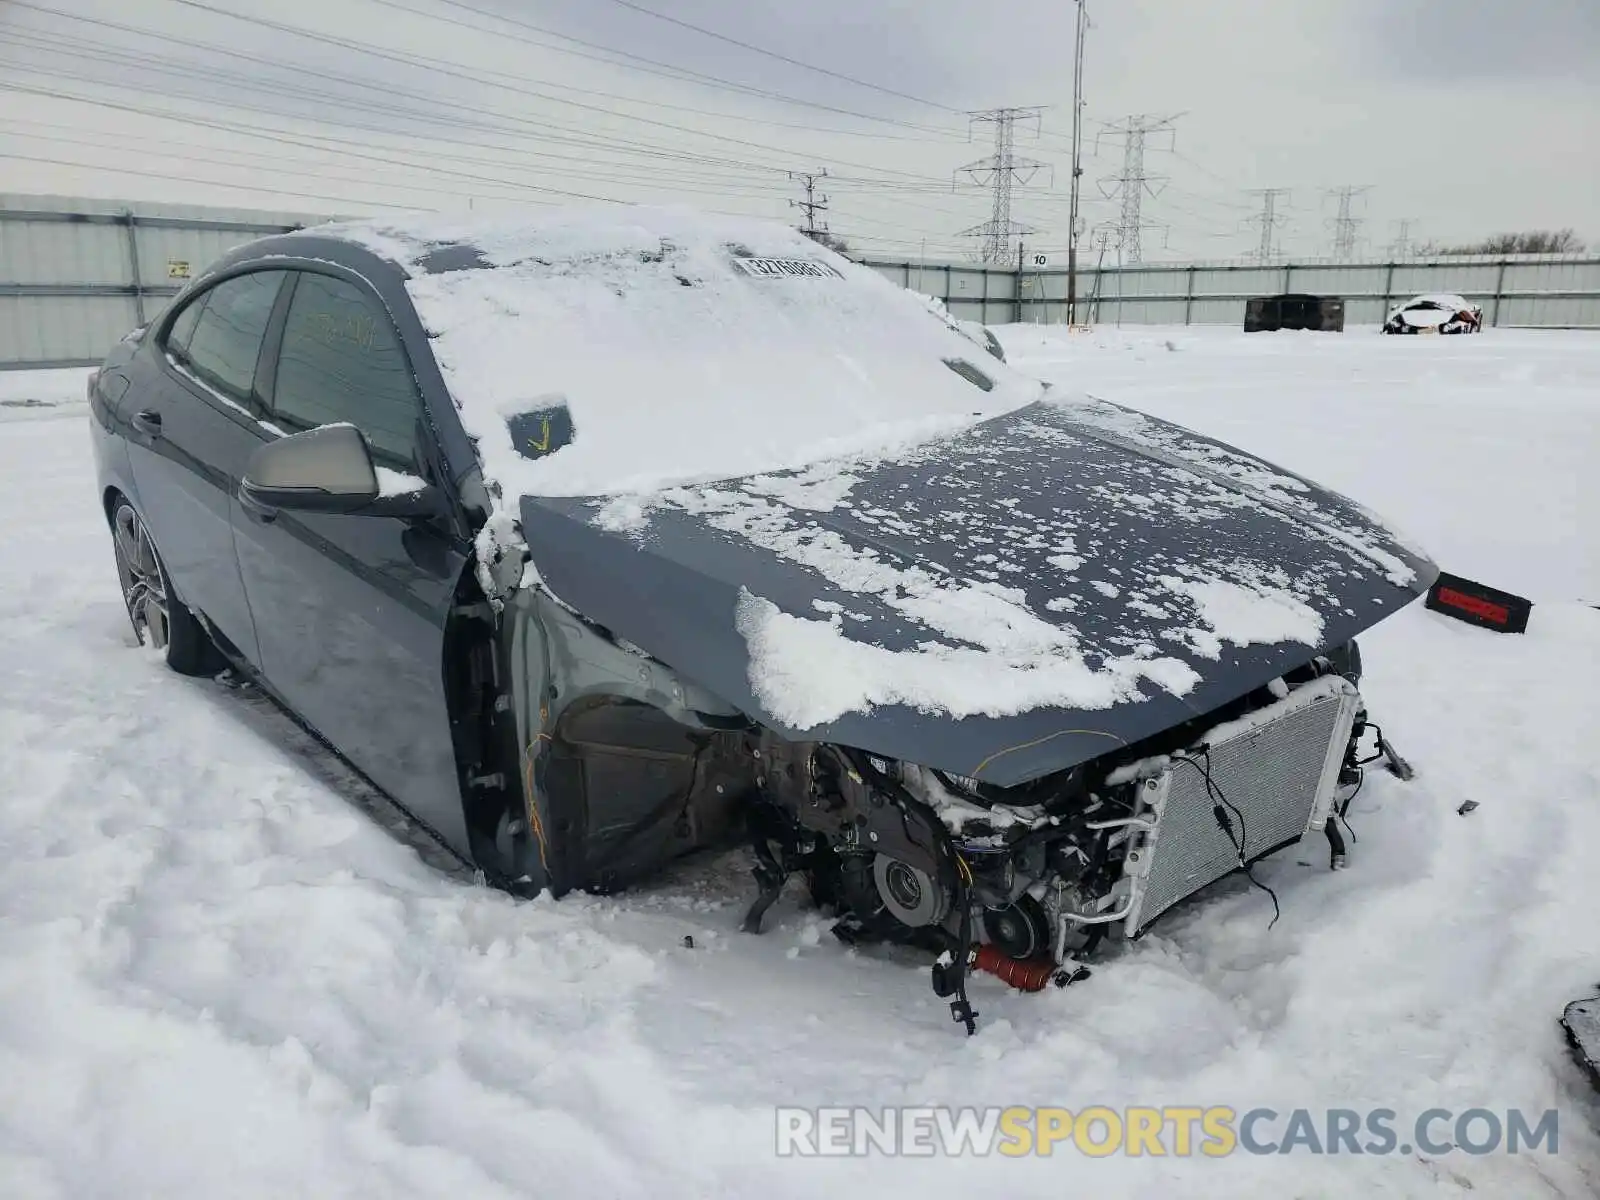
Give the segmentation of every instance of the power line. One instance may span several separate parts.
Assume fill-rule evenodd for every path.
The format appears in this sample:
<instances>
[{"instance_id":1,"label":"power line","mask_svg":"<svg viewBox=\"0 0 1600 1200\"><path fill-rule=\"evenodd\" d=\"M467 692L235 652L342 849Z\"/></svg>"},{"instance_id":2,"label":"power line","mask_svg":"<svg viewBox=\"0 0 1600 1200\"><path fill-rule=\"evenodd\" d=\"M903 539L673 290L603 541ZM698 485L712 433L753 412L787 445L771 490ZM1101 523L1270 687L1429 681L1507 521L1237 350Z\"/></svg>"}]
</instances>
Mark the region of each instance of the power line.
<instances>
[{"instance_id":1,"label":"power line","mask_svg":"<svg viewBox=\"0 0 1600 1200\"><path fill-rule=\"evenodd\" d=\"M1256 189L1249 193L1261 197L1262 207L1261 212L1255 216L1247 219L1248 224L1260 223L1261 237L1255 256L1264 263L1273 259L1276 255L1273 231L1287 220L1277 209L1278 200L1291 194L1288 188L1274 188Z\"/></svg>"},{"instance_id":2,"label":"power line","mask_svg":"<svg viewBox=\"0 0 1600 1200\"><path fill-rule=\"evenodd\" d=\"M359 158L384 167L417 172L420 178L446 177L528 191L551 191L515 176L518 170L547 170L537 164L525 166L503 153L493 157L414 145L389 147L370 138L347 138L323 132L300 135L233 120L192 116L162 108L101 99L52 88L34 87L19 83L0 84L0 92L13 91L144 116L164 121L293 147L340 159ZM611 182L654 186L664 183L671 189L723 196L754 196L760 198L781 195L783 186L731 179L718 182L703 171L657 166L626 166L588 155L561 154L477 141L460 143L527 157L588 164L582 174L584 182ZM948 216L952 210L895 198L890 203ZM488 166L499 170L493 173L448 170L442 163ZM623 198L562 191L563 195L622 203ZM391 130L345 121L353 129L388 135ZM109 149L121 148L124 142L149 140L119 133ZM68 132L85 132L83 121L58 127ZM251 150L251 154L281 162L297 161L283 156L263 156ZM694 162L695 158L664 153L659 157ZM475 188L454 194L489 194L486 190ZM240 152L224 146L215 153L232 155ZM318 170L326 164L321 157L309 164ZM570 168L556 167L564 182ZM396 181L391 187L407 188L411 182ZM713 183L707 189L685 180ZM912 228L903 220L894 223L896 228ZM185 149L198 147L192 139L183 144ZM26 128L49 124L30 120ZM382 183L376 175L369 182Z\"/></svg>"},{"instance_id":3,"label":"power line","mask_svg":"<svg viewBox=\"0 0 1600 1200\"><path fill-rule=\"evenodd\" d=\"M172 75L184 80L209 79L230 84L230 105L248 109L238 101L241 91L251 89L296 100L308 97L323 99L339 105L339 122L356 127L343 117L342 110L353 107L378 114L402 117L410 124L433 124L453 133L462 128L461 122L441 119L438 112L382 105L331 92L320 92L298 86L292 93L238 78L237 74L153 55L122 53L95 42L74 39L65 45L73 56L123 62L137 68ZM413 92L172 35L164 35L111 21L59 13L22 0L12 2L90 24L192 48L206 54L229 57L279 70L408 100L416 98ZM438 98L428 101L427 110L455 110L477 121L468 127L513 132L502 127L484 126L480 118L490 115L537 132L540 140L561 142L552 132L579 135L582 145L612 147L657 158L661 152L646 144L524 116ZM777 173L783 169L774 164L719 159L685 151L683 157ZM45 71L31 64L19 64L24 70L99 84L95 78L58 71ZM434 64L411 56L391 56L397 61L426 69ZM188 97L213 105L216 98L199 95ZM183 95L168 85L161 93L168 97ZM321 40L317 34L289 29L313 40ZM16 34L0 35L0 40L19 42ZM260 109L278 116L299 116ZM931 177L911 176L933 183ZM329 118L319 113L319 123ZM341 47L353 45L339 40ZM30 40L38 45L39 35Z\"/></svg>"},{"instance_id":4,"label":"power line","mask_svg":"<svg viewBox=\"0 0 1600 1200\"><path fill-rule=\"evenodd\" d=\"M343 160L355 157L378 165L366 169L374 173L388 167L400 172L415 171L425 180L440 177L513 190L513 195L497 197L535 204L547 202L530 198L527 193L556 191L507 175L451 170L440 166L440 160L456 163L483 164L513 171L523 169L508 160L409 147L392 149L368 140L357 140L319 133L300 137L234 121L193 117L158 109L112 101L95 101L63 91L0 83L0 91L13 91L98 106L232 135L304 149ZM268 162L297 163L320 178L345 178L329 172L325 160L311 162L230 147L211 148L190 140L182 147L217 155L217 165L230 166L243 164L223 161L221 156ZM686 192L706 191L717 196L766 200L781 189L749 184L723 183L707 190L669 179L667 187ZM654 184L665 168L649 167L634 175L614 175L592 169L584 171L583 180ZM349 182L364 182L387 191L413 189L424 193L439 190L404 178L391 181L376 173ZM128 142L149 144L153 139L119 133L109 135L111 142L81 142L109 150L127 149ZM59 126L30 120L23 128L58 128L71 132L84 132L82 122ZM459 197L497 195L483 186L441 192ZM621 203L622 198L556 190L557 195ZM896 200L896 204L947 215L949 210ZM902 219L886 223L897 229L916 229ZM425 161L415 161L404 154L419 154ZM282 174L307 174L292 170L278 170ZM879 223L873 218L862 216L855 218ZM154 138L155 145L172 145ZM175 153L174 159L191 157ZM555 156L570 161L573 156ZM351 197L337 197L349 203Z\"/></svg>"},{"instance_id":5,"label":"power line","mask_svg":"<svg viewBox=\"0 0 1600 1200\"><path fill-rule=\"evenodd\" d=\"M356 205L405 211L415 207L382 202L353 200L349 197L310 192L289 191L260 184L231 184L218 181L174 174L165 170L156 171L109 166L100 161L87 163L50 157L23 155L0 151L0 159L80 168L135 176L169 182L195 183L232 190L287 197L299 200L330 200L342 205Z\"/></svg>"},{"instance_id":6,"label":"power line","mask_svg":"<svg viewBox=\"0 0 1600 1200\"><path fill-rule=\"evenodd\" d=\"M43 48L82 59L119 62L157 77L158 82L134 89L134 96L145 90L169 100L189 100L207 105L215 113L219 97L197 81L209 80L230 85L226 105L297 122L327 120L331 110L337 125L400 138L399 131L349 119L352 108L401 121L409 128L424 123L441 131L427 136L449 137L462 146L478 146L491 151L503 149L535 159L575 161L637 174L633 177L589 169L584 177L621 183L655 184L671 177L668 169L594 158L596 152L626 159L698 163L773 178L784 170L779 164L698 151L664 149L660 141L634 140L589 129L559 124L531 114L432 98L414 108L407 103L422 100L416 89L377 83L265 56L248 54L230 47L66 12L26 0L16 0L17 5L59 18L173 45L187 46L205 55L213 66L138 51L125 55L77 36L50 44L52 35L39 30L34 37L0 36L0 40ZM83 94L14 84L9 88L72 102L137 113L160 120L191 123L241 133L314 152L366 159L375 163L506 188L611 202L618 198L556 187L539 186L501 173L448 171L439 162L473 162L506 170L546 171L563 182L571 177L560 167L523 166L497 158L467 156L448 151L419 153L416 145L387 148L370 140L339 139L319 131L296 137L284 132L274 133L257 126L204 120L167 109L141 107ZM749 147L763 154L791 156L794 151L772 144L729 137L646 118L613 108L577 102L524 87L489 83L483 77L501 73L479 70L470 74L463 64L445 63L419 55L392 52L189 0L174 0L183 6L273 29L317 43L411 67L465 79L473 83L597 112L619 119ZM883 193L886 203L893 193L918 191L949 193L950 185L916 173L863 164L843 164L860 167L863 177L857 183ZM292 80L250 78L254 74L215 66L217 57L229 57L269 67L275 74L289 73L382 97L383 102L328 90L321 91ZM588 150L588 154L561 154L519 146L498 146L487 139L461 140L461 130L497 132L509 138ZM102 87L112 85L123 98L130 94L126 81L110 83L91 74L77 74L57 69L53 74ZM715 190L734 196L742 186L775 196L778 187L764 183L730 180ZM7 64L30 74L51 74L37 66L38 60ZM702 173L680 168L680 176L709 183ZM591 95L612 96L592 89L563 89ZM686 192L703 190L685 182L674 184ZM323 109L314 116L295 110L313 106ZM624 103L648 103L627 96L615 96ZM414 162L400 156L409 152L427 161ZM331 142L343 142L350 150L333 148ZM270 99L264 105L252 92ZM523 76L501 75L505 78L521 80ZM456 6L476 13L469 5ZM390 5L404 11L404 5Z\"/></svg>"},{"instance_id":7,"label":"power line","mask_svg":"<svg viewBox=\"0 0 1600 1200\"><path fill-rule=\"evenodd\" d=\"M620 6L748 51L861 87L951 113L960 111L948 106L796 59L788 56L729 36L693 23L658 12L629 0L610 0Z\"/></svg>"},{"instance_id":8,"label":"power line","mask_svg":"<svg viewBox=\"0 0 1600 1200\"><path fill-rule=\"evenodd\" d=\"M1122 262L1137 263L1142 261L1141 233L1146 226L1142 218L1142 201L1145 194L1156 195L1158 190L1152 184L1165 183L1165 177L1149 175L1143 166L1148 135L1163 133L1175 133L1173 125L1178 116L1162 117L1135 115L1115 123L1108 123L1100 134L1120 134L1123 140L1124 154L1121 174L1102 181L1101 188L1106 197L1120 199L1121 209L1118 232ZM1109 183L1117 185L1108 191L1105 186Z\"/></svg>"},{"instance_id":9,"label":"power line","mask_svg":"<svg viewBox=\"0 0 1600 1200\"><path fill-rule=\"evenodd\" d=\"M312 150L320 154L336 156L332 163L323 160L311 161L303 157L273 154L252 148L207 145L107 131L101 141L36 133L30 130L48 129L80 134L88 132L81 126L31 120L21 124L21 130L0 130L8 136L126 151L137 145L164 147L163 154L178 160L190 159L221 166L234 165L258 166L263 163L289 163L288 174L314 173L315 178L339 179L348 177L327 172L329 167L342 165L341 159L368 156L335 146L322 146L303 141L276 137L245 126L234 126L224 122L185 121L181 118L171 118L193 126L225 132L236 130L244 136ZM433 180L437 163L373 157L369 160L393 170L412 173L392 182L371 173L374 168L352 182L425 192L437 190L415 180ZM748 184L724 184L711 189L703 189L669 178L667 186L677 191L758 198L776 198L776 190ZM443 175L517 191L516 199L526 200L525 192L548 190L512 177L445 171ZM632 183L647 182L647 175L621 176L586 170L585 181ZM481 163L517 170L528 170L500 160L456 155L433 155L452 162ZM564 192L568 197L604 200L611 198ZM236 164L223 161L216 156L246 159L246 163ZM348 139L326 138L350 146L362 145ZM445 193L455 195L478 194L459 191ZM194 157L194 151L204 151L206 157ZM1 120L0 124L20 124Z\"/></svg>"},{"instance_id":10,"label":"power line","mask_svg":"<svg viewBox=\"0 0 1600 1200\"><path fill-rule=\"evenodd\" d=\"M331 171L324 163L310 164L283 156L211 147L189 147L189 151L204 150L204 154L172 149L170 142L155 142L162 147L161 160L224 168L243 167L270 171L275 177L308 179L321 182L376 186L389 193L399 191L448 196L463 199L478 195L530 204L547 204L551 201L536 200L520 192L508 196L484 189L443 188L410 179L396 180ZM6 130L4 137L46 142L50 147L81 146L103 151L139 154L140 150L124 141L142 141L149 145L148 139L128 139L98 140L51 134L21 132ZM491 188L514 190L527 186L483 177L481 182ZM545 189L527 188L532 192ZM605 198L581 196L598 200Z\"/></svg>"},{"instance_id":11,"label":"power line","mask_svg":"<svg viewBox=\"0 0 1600 1200\"><path fill-rule=\"evenodd\" d=\"M1016 121L1020 118L1039 120L1042 107L1002 108L971 114L974 124L993 124L995 153L957 169L977 182L990 184L992 194L991 218L986 222L962 231L960 236L982 238L980 261L993 264L1005 264L1011 261L1010 239L1035 232L1011 220L1012 189L1015 184L1026 184L1048 165L1035 160L1016 157L1014 146Z\"/></svg>"},{"instance_id":12,"label":"power line","mask_svg":"<svg viewBox=\"0 0 1600 1200\"><path fill-rule=\"evenodd\" d=\"M235 121L201 118L166 110L84 96L59 90L11 83L0 85L0 91L13 91L139 115L175 123L216 130L345 157L366 157L379 163L434 173L442 172L438 162L455 162L518 169L517 165L503 157L487 158L417 147L385 147L366 139L358 140L325 133L294 134L286 130L274 130ZM594 166L628 169L628 165L594 158L594 149L608 149L598 145L586 156L554 154L522 148L470 142L461 144L522 155L591 164L586 176L600 177ZM636 177L619 179L624 182L645 182L672 172L670 168L638 166ZM379 127L355 124L347 127L382 134L391 133ZM750 180L730 180L727 186L761 187ZM421 152L427 155L426 161L416 162L399 155ZM521 185L520 181L474 175L470 177ZM696 170L690 177L704 178L703 170ZM383 157L374 156L371 151L388 151ZM519 169L538 170L535 165ZM82 126L67 126L70 131Z\"/></svg>"},{"instance_id":13,"label":"power line","mask_svg":"<svg viewBox=\"0 0 1600 1200\"><path fill-rule=\"evenodd\" d=\"M623 203L613 198L588 193L508 181L502 178L435 167L430 167L431 172L439 175L477 182L519 187L528 191L546 193L567 198L616 203ZM396 160L391 157L352 150L345 150L340 153L347 158L357 158L385 165L394 165ZM289 135L271 137L272 140L307 149L322 150L327 149ZM34 94L53 95L45 90L4 84L4 90L17 91ZM113 102L87 101L107 108L140 111L130 106ZM220 129L227 128L222 124L193 118L188 123ZM77 99L83 98L57 93L56 98Z\"/></svg>"},{"instance_id":14,"label":"power line","mask_svg":"<svg viewBox=\"0 0 1600 1200\"><path fill-rule=\"evenodd\" d=\"M538 121L509 114L497 114L509 121L516 121L537 130L541 140L577 146L595 146L618 155L714 164L722 164L732 168L774 174L780 169L774 164L751 162L740 162L693 153L671 153L639 143L616 138L603 138L582 130L571 130L578 138L562 138L553 136L552 132L568 128L548 121ZM221 46L213 46L180 38L166 38L167 42L175 39L179 44L190 45L197 49L220 55L228 55L260 63L278 70L291 71L321 79L331 79L366 90L374 90L392 95L410 98L414 93L392 88L387 88L362 80L349 79L286 63L244 54ZM344 124L356 127L344 114L351 106L364 107L370 111L384 113L398 112L392 107L382 107L327 93L321 93L327 100L336 102ZM659 169L652 169L647 179L633 180L617 175L608 175L591 169L585 172L585 178L619 183L658 184L667 174ZM235 81L232 76L222 72L209 72L204 68L184 64L174 69L174 73L180 75L186 80L195 75L210 76L219 80L241 83L245 87L259 86L248 80ZM935 190L931 179L926 185L909 182L927 178L910 173L900 173L905 175L907 182L882 180L864 180L869 185L891 190L895 187L923 187L930 191ZM526 187L562 195L611 201L618 201L619 197L601 196L526 184L519 180L503 180L507 186ZM104 57L120 57L136 66L147 70L158 69L161 59L160 55L124 56L109 54ZM143 37L162 37L147 31L113 22L101 22L68 14L57 14L71 19L121 29ZM453 131L457 127L406 109L403 114L407 122L424 121L441 124ZM432 107L447 106L477 116L486 110L442 101L432 102ZM449 154L429 155L429 162L414 165L425 171L436 172L442 170L433 158L451 158ZM274 92L298 101L314 94L309 89L297 88L292 92ZM717 194L736 195L740 192L729 183L713 189ZM706 190L690 184L677 183L678 190L692 193ZM178 115L168 112L149 114L170 120L183 120ZM183 95L177 87L163 87L163 93L168 96ZM566 158L571 160L573 156L552 155L546 152L533 155L543 158ZM86 103L94 102L89 97L61 95L65 99L69 98ZM415 62L414 56L392 56L398 61ZM303 37L316 37L302 30L288 30ZM86 48L78 41L73 48L82 55ZM48 12L55 12L40 5L31 4L27 6ZM484 182L503 182L499 180L490 180L480 175L473 177ZM238 87L234 87L232 101L237 104ZM369 150L373 148L365 143L352 143ZM419 65L426 66L433 65L427 60L420 60ZM30 64L16 64L25 69L33 69ZM938 190L943 191L949 185L938 185ZM758 183L744 186L762 187ZM286 144L307 145L290 141ZM267 136L260 133L253 133L252 136ZM374 130L374 132L390 132L387 130ZM626 117L632 114L615 114ZM91 50L87 52L92 56L95 52ZM591 158L578 161L593 161ZM325 147L306 146L321 149ZM457 172L458 178L464 174ZM509 89L520 91L527 89ZM236 16L239 14L222 14ZM616 110L600 110L610 112Z\"/></svg>"},{"instance_id":15,"label":"power line","mask_svg":"<svg viewBox=\"0 0 1600 1200\"><path fill-rule=\"evenodd\" d=\"M706 167L725 167L746 173L777 174L779 168L765 164L714 158L699 154L651 149L640 143L585 134L582 130L571 131L579 136L557 136L570 128L548 122L539 125L539 142L582 148L589 152L582 157L479 142L465 142L460 144L496 150L505 150L531 157L584 163L589 166L624 166L594 157L596 151L645 158L698 164L695 178L704 178ZM105 108L119 108L166 120L193 123L195 119L169 110L142 108L88 96L13 85L1 86ZM370 103L300 86L292 94L293 99L320 98L339 102L346 113L351 109L362 109L379 115L403 116L409 121L415 116L408 110ZM98 51L89 43L74 44L76 57L150 67L149 58ZM13 63L20 71L89 83L99 83L97 77L58 70L47 72L29 63ZM224 72L174 65L172 74L225 81L231 78ZM394 129L354 122L341 112L340 127L392 136L401 136ZM341 142L368 150L375 148L370 139L354 141L319 132L304 135L322 141ZM504 158L468 160L446 151L429 152L429 169L433 159L452 159L504 166ZM430 119L417 113L414 119L437 125L459 143L462 126ZM240 105L236 94L232 106L298 121L299 117L263 107ZM14 36L0 34L0 43L23 46L41 44L34 41L20 41ZM162 87L163 98L188 98L171 87ZM234 125L229 127L267 137L258 127ZM484 127L516 137L530 137L512 130ZM290 95L270 89L260 89L273 96ZM652 176L664 169L651 167ZM415 150L415 145L395 149Z\"/></svg>"},{"instance_id":16,"label":"power line","mask_svg":"<svg viewBox=\"0 0 1600 1200\"><path fill-rule=\"evenodd\" d=\"M1370 185L1346 185L1338 188L1329 189L1327 195L1338 200L1337 216L1330 222L1334 232L1333 243L1333 257L1340 259L1348 259L1354 256L1357 238L1357 229L1364 221L1351 215L1353 198L1370 190Z\"/></svg>"},{"instance_id":17,"label":"power line","mask_svg":"<svg viewBox=\"0 0 1600 1200\"><path fill-rule=\"evenodd\" d=\"M589 53L517 33L470 24L392 0L369 0L369 2L426 19L438 21L562 54L714 90L726 91L927 133L937 134L940 141L960 138L959 132L830 105L744 84L572 36L529 21L478 9L460 0L438 0L434 2L518 29L534 32L597 52ZM899 139L897 135L844 130L815 130L850 136ZM766 124L780 123L741 115L709 114ZM656 106L686 108L678 105L658 105L653 101L638 101ZM782 126L792 128L812 128L808 126ZM903 140L937 140L907 138Z\"/></svg>"},{"instance_id":18,"label":"power line","mask_svg":"<svg viewBox=\"0 0 1600 1200\"><path fill-rule=\"evenodd\" d=\"M462 64L446 63L423 56L379 49L345 38L319 33L265 18L231 11L199 0L168 0L173 4L225 17L382 60L425 69L441 75L644 125L777 154L789 153L784 148L619 111L608 107L567 99L534 89L507 83L485 83L480 74ZM840 164L865 170L920 179L927 178L913 173L839 160ZM164 35L146 31L137 31L158 39ZM29 3L28 7L43 7Z\"/></svg>"}]
</instances>

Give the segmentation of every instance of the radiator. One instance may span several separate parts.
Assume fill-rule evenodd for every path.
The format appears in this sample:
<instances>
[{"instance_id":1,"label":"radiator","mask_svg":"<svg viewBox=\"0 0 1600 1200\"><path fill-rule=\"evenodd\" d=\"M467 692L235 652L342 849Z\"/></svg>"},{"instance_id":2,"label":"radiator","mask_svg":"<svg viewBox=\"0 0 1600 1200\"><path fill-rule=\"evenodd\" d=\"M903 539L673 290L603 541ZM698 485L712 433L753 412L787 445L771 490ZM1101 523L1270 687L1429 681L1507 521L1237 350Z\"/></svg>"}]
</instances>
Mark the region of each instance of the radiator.
<instances>
[{"instance_id":1,"label":"radiator","mask_svg":"<svg viewBox=\"0 0 1600 1200\"><path fill-rule=\"evenodd\" d=\"M1240 867L1241 852L1246 863L1322 828L1328 818L1343 757L1361 699L1354 686L1340 676L1326 676L1300 687L1284 698L1244 718L1217 726L1161 771L1140 784L1139 835L1130 839L1124 862L1124 878L1129 887L1125 933L1132 938L1173 905ZM1220 795L1233 832L1222 829L1213 811L1219 802Z\"/></svg>"}]
</instances>

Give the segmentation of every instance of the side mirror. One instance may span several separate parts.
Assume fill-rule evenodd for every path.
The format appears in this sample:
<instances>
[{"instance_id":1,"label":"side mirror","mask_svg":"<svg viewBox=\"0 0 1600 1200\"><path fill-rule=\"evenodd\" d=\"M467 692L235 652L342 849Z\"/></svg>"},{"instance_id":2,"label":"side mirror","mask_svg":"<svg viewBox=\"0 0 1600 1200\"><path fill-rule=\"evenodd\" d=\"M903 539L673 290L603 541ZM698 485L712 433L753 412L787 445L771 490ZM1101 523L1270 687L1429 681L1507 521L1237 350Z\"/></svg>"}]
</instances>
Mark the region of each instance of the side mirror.
<instances>
[{"instance_id":1,"label":"side mirror","mask_svg":"<svg viewBox=\"0 0 1600 1200\"><path fill-rule=\"evenodd\" d=\"M386 495L364 436L352 425L334 423L263 444L251 456L239 489L240 502L259 516L268 517L280 510L383 516L412 517L430 516L439 510L439 492L432 486Z\"/></svg>"}]
</instances>

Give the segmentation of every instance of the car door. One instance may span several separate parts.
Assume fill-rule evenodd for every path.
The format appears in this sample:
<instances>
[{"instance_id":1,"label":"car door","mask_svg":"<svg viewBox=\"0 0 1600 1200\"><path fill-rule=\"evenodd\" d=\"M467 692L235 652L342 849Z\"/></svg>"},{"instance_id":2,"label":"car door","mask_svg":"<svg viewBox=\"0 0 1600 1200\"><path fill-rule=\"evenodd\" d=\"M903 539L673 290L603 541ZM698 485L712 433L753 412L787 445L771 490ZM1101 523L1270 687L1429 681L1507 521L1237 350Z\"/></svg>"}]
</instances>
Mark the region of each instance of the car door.
<instances>
[{"instance_id":1,"label":"car door","mask_svg":"<svg viewBox=\"0 0 1600 1200\"><path fill-rule=\"evenodd\" d=\"M445 691L444 646L446 622L471 549L447 520L279 511L265 515L235 501L234 516L239 564L256 625L263 677L274 692L373 781L456 846L466 845L462 805ZM269 428L285 435L345 421L365 434L383 487L402 487L443 477L413 372L390 316L370 287L332 268L295 272L267 353L273 358L265 390Z\"/></svg>"},{"instance_id":2,"label":"car door","mask_svg":"<svg viewBox=\"0 0 1600 1200\"><path fill-rule=\"evenodd\" d=\"M233 496L251 452L260 444L258 373L265 336L286 271L264 270L230 276L193 298L156 330L138 393L125 399L130 464L138 502L179 597L190 609L199 611L251 664L259 662L253 622L235 555L232 518Z\"/></svg>"}]
</instances>

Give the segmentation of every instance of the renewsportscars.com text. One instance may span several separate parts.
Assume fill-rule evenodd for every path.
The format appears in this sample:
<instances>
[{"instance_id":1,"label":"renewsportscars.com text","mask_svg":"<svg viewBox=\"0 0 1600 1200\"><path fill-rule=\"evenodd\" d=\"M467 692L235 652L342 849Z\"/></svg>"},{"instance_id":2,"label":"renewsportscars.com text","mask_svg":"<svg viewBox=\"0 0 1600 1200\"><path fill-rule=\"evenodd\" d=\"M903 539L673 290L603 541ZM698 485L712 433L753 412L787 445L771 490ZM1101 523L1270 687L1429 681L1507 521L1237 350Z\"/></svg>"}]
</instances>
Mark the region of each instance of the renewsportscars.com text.
<instances>
[{"instance_id":1,"label":"renewsportscars.com text","mask_svg":"<svg viewBox=\"0 0 1600 1200\"><path fill-rule=\"evenodd\" d=\"M1428 1109L1405 1119L1392 1109L1238 1109L1223 1106L1093 1107L1078 1109L1015 1106L982 1108L918 1107L880 1108L855 1107L783 1108L776 1109L776 1153L782 1157L915 1156L1048 1156L1058 1153L1098 1157L1225 1157L1241 1153L1260 1155L1410 1155L1559 1153L1559 1118L1557 1110Z\"/></svg>"}]
</instances>

